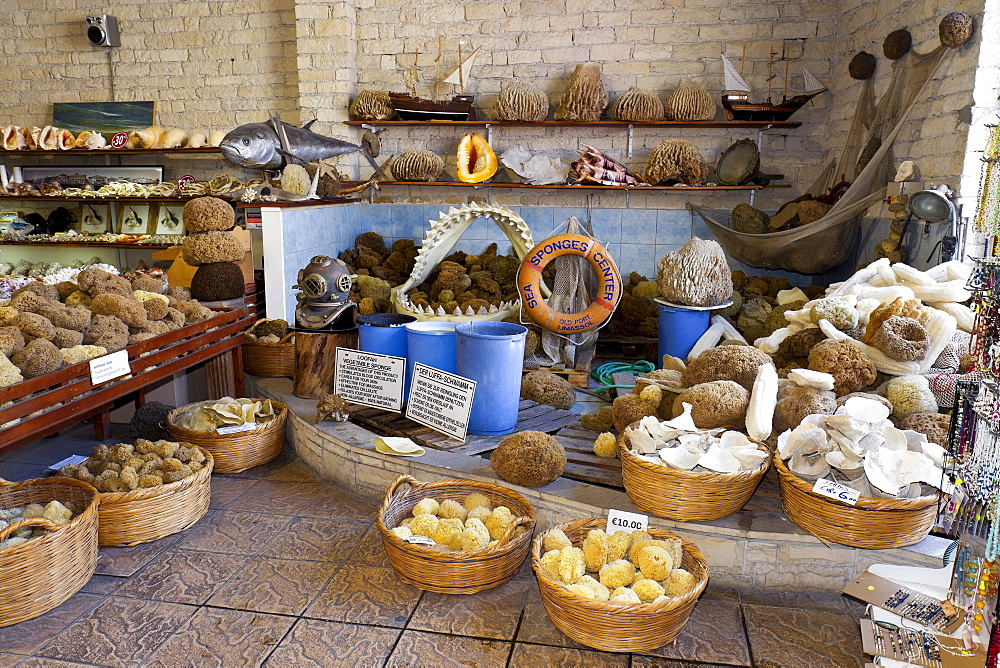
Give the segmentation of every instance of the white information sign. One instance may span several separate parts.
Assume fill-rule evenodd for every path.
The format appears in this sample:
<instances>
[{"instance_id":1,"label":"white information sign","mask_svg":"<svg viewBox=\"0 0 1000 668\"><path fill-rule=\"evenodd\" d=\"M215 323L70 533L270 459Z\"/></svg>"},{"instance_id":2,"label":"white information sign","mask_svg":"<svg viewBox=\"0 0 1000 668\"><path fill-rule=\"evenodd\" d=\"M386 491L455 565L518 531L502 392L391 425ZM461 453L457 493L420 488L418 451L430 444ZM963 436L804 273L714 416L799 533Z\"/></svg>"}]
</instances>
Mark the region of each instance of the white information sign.
<instances>
[{"instance_id":1,"label":"white information sign","mask_svg":"<svg viewBox=\"0 0 1000 668\"><path fill-rule=\"evenodd\" d=\"M860 495L858 491L827 479L819 479L814 484L813 491L817 493L843 502L849 505L856 505Z\"/></svg>"},{"instance_id":2,"label":"white information sign","mask_svg":"<svg viewBox=\"0 0 1000 668\"><path fill-rule=\"evenodd\" d=\"M131 373L128 360L128 354L127 350L121 350L116 352L89 360L91 379L92 384L96 385Z\"/></svg>"},{"instance_id":3,"label":"white information sign","mask_svg":"<svg viewBox=\"0 0 1000 668\"><path fill-rule=\"evenodd\" d=\"M617 531L624 531L628 533L635 531L646 531L648 526L648 518L646 515L617 510L615 509L609 509L608 513L607 530L607 534L612 534Z\"/></svg>"},{"instance_id":4,"label":"white information sign","mask_svg":"<svg viewBox=\"0 0 1000 668\"><path fill-rule=\"evenodd\" d=\"M466 437L469 419L476 385L475 381L419 363L414 364L414 370L406 413L406 417L432 429L464 441Z\"/></svg>"},{"instance_id":5,"label":"white information sign","mask_svg":"<svg viewBox=\"0 0 1000 668\"><path fill-rule=\"evenodd\" d=\"M48 470L58 471L60 469L65 466L81 464L89 458L87 455L72 455L48 467Z\"/></svg>"},{"instance_id":6,"label":"white information sign","mask_svg":"<svg viewBox=\"0 0 1000 668\"><path fill-rule=\"evenodd\" d=\"M375 408L397 412L401 411L406 361L405 358L359 351L338 346L336 353L336 368L333 392L340 395L345 401Z\"/></svg>"}]
</instances>

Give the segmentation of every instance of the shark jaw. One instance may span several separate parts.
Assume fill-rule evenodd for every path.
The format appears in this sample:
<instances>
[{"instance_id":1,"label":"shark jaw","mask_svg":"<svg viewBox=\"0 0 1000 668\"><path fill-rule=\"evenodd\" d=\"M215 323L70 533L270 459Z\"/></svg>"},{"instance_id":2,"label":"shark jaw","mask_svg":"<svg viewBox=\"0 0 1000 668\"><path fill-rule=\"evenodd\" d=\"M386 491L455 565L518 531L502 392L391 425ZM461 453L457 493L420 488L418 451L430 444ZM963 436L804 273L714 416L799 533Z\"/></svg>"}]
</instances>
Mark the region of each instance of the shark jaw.
<instances>
[{"instance_id":1,"label":"shark jaw","mask_svg":"<svg viewBox=\"0 0 1000 668\"><path fill-rule=\"evenodd\" d=\"M474 320L490 320L499 321L519 313L520 307L520 301L504 301L498 306L491 304L488 309L482 305L477 311L468 306L464 310L459 306L449 313L441 305L434 309L429 306L425 307L418 304L413 304L405 294L394 290L394 295L397 313L410 315L420 320L443 320L453 322L462 322Z\"/></svg>"}]
</instances>

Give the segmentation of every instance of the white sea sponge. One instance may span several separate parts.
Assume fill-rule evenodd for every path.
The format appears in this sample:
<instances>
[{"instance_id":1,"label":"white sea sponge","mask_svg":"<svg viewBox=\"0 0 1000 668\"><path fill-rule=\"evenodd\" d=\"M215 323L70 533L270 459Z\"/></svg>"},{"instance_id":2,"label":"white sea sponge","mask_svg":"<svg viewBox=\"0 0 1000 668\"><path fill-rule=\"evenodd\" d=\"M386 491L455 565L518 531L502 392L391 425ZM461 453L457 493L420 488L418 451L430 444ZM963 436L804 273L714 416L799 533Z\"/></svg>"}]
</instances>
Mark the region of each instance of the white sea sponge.
<instances>
[{"instance_id":1,"label":"white sea sponge","mask_svg":"<svg viewBox=\"0 0 1000 668\"><path fill-rule=\"evenodd\" d=\"M561 529L555 528L547 532L543 540L543 546L545 550L560 550L566 547L572 547L572 543Z\"/></svg>"},{"instance_id":2,"label":"white sea sponge","mask_svg":"<svg viewBox=\"0 0 1000 668\"><path fill-rule=\"evenodd\" d=\"M425 498L418 502L414 507L411 514L415 517L427 513L435 515L438 513L440 505L438 501L432 498Z\"/></svg>"},{"instance_id":3,"label":"white sea sponge","mask_svg":"<svg viewBox=\"0 0 1000 668\"><path fill-rule=\"evenodd\" d=\"M390 533L404 540L407 538L414 536L412 532L407 526L400 526L390 530Z\"/></svg>"},{"instance_id":4,"label":"white sea sponge","mask_svg":"<svg viewBox=\"0 0 1000 668\"><path fill-rule=\"evenodd\" d=\"M484 523L492 514L491 509L485 506L477 506L468 511L466 517L465 516L466 521L473 518L478 519Z\"/></svg>"}]
</instances>

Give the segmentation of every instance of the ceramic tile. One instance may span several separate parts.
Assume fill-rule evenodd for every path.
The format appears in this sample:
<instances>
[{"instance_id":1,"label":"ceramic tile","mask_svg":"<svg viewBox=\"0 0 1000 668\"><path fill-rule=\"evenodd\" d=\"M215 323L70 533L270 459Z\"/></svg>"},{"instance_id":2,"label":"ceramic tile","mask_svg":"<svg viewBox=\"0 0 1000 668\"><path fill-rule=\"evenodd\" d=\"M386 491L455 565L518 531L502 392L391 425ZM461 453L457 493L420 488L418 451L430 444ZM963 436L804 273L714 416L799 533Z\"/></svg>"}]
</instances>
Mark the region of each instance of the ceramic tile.
<instances>
[{"instance_id":1,"label":"ceramic tile","mask_svg":"<svg viewBox=\"0 0 1000 668\"><path fill-rule=\"evenodd\" d=\"M827 612L756 606L743 606L746 624L755 664L780 668L798 666L841 668L864 665L858 622L853 616Z\"/></svg>"},{"instance_id":2,"label":"ceramic tile","mask_svg":"<svg viewBox=\"0 0 1000 668\"><path fill-rule=\"evenodd\" d=\"M385 567L389 567L389 563L386 555L382 538L376 525L372 525L356 548L346 559L346 563L368 566Z\"/></svg>"},{"instance_id":3,"label":"ceramic tile","mask_svg":"<svg viewBox=\"0 0 1000 668\"><path fill-rule=\"evenodd\" d=\"M254 484L253 480L231 478L231 477L219 475L213 475L211 482L211 497L209 505L210 509L223 509L228 506Z\"/></svg>"},{"instance_id":4,"label":"ceramic tile","mask_svg":"<svg viewBox=\"0 0 1000 668\"><path fill-rule=\"evenodd\" d=\"M28 668L68 668L85 667L89 668L92 664L86 664L69 661L63 661L49 658L33 657L18 657L14 655L6 655L0 654L0 662L6 657L11 656L16 659L26 659L25 661L16 664L19 668L23 667ZM6 665L14 666L15 662L8 663L0 663L0 665L8 666Z\"/></svg>"},{"instance_id":5,"label":"ceramic tile","mask_svg":"<svg viewBox=\"0 0 1000 668\"><path fill-rule=\"evenodd\" d=\"M10 626L0 628L0 646L4 651L26 655L30 654L98 604L103 600L103 596L77 593L56 608L38 617Z\"/></svg>"},{"instance_id":6,"label":"ceramic tile","mask_svg":"<svg viewBox=\"0 0 1000 668\"><path fill-rule=\"evenodd\" d=\"M265 513L277 515L293 515L306 506L319 491L320 487L317 483L275 482L264 480L258 482L240 497L239 508L244 511Z\"/></svg>"},{"instance_id":7,"label":"ceramic tile","mask_svg":"<svg viewBox=\"0 0 1000 668\"><path fill-rule=\"evenodd\" d=\"M725 664L694 662L683 661L650 656L636 655L632 655L632 664L633 668L726 668Z\"/></svg>"},{"instance_id":8,"label":"ceramic tile","mask_svg":"<svg viewBox=\"0 0 1000 668\"><path fill-rule=\"evenodd\" d=\"M625 654L618 654L579 649L573 648L523 644L517 643L514 648L509 664L513 668L536 666L582 666L627 668L629 664L629 656Z\"/></svg>"},{"instance_id":9,"label":"ceramic tile","mask_svg":"<svg viewBox=\"0 0 1000 668\"><path fill-rule=\"evenodd\" d=\"M533 236L547 233L554 225L553 221L554 209L550 207L520 207L519 214L526 223L531 231Z\"/></svg>"},{"instance_id":10,"label":"ceramic tile","mask_svg":"<svg viewBox=\"0 0 1000 668\"><path fill-rule=\"evenodd\" d=\"M309 619L298 619L292 630L269 657L265 665L277 668L288 666L314 666L326 668L350 668L381 665L391 652L401 630Z\"/></svg>"},{"instance_id":11,"label":"ceramic tile","mask_svg":"<svg viewBox=\"0 0 1000 668\"><path fill-rule=\"evenodd\" d=\"M149 657L143 666L176 668L212 665L225 666L259 666L286 634L294 622L293 618L249 612L209 608L202 608L186 622Z\"/></svg>"},{"instance_id":12,"label":"ceramic tile","mask_svg":"<svg viewBox=\"0 0 1000 668\"><path fill-rule=\"evenodd\" d=\"M300 517L294 519L285 529L271 540L261 551L261 555L287 559L330 561L342 561L358 546L369 527L367 523L315 518L306 518Z\"/></svg>"},{"instance_id":13,"label":"ceramic tile","mask_svg":"<svg viewBox=\"0 0 1000 668\"><path fill-rule=\"evenodd\" d=\"M691 237L692 231L690 214L686 211L672 211L662 210L657 213L655 242L659 245L684 245Z\"/></svg>"},{"instance_id":14,"label":"ceramic tile","mask_svg":"<svg viewBox=\"0 0 1000 668\"><path fill-rule=\"evenodd\" d=\"M655 244L656 240L656 221L655 217L636 215L634 212L630 211L623 214L622 219L622 242L636 244Z\"/></svg>"},{"instance_id":15,"label":"ceramic tile","mask_svg":"<svg viewBox=\"0 0 1000 668\"><path fill-rule=\"evenodd\" d=\"M305 612L306 617L345 622L373 624L396 627L404 627L421 596L421 590L403 582L393 570L361 566L345 565L336 573L316 599Z\"/></svg>"},{"instance_id":16,"label":"ceramic tile","mask_svg":"<svg viewBox=\"0 0 1000 668\"><path fill-rule=\"evenodd\" d=\"M475 666L479 668L499 668L505 666L511 648L510 643L492 640L483 640L458 636L446 636L407 630L402 635L386 664L387 668L405 667L412 668L459 666Z\"/></svg>"},{"instance_id":17,"label":"ceramic tile","mask_svg":"<svg viewBox=\"0 0 1000 668\"><path fill-rule=\"evenodd\" d=\"M624 274L635 271L648 277L656 275L655 245L640 243L622 243L620 249L619 255L615 256L621 273Z\"/></svg>"},{"instance_id":18,"label":"ceramic tile","mask_svg":"<svg viewBox=\"0 0 1000 668\"><path fill-rule=\"evenodd\" d=\"M170 603L148 601L112 596L72 624L51 642L36 652L35 656L71 661L75 660L93 664L123 666L134 666L139 664L175 630L196 611L195 607Z\"/></svg>"},{"instance_id":19,"label":"ceramic tile","mask_svg":"<svg viewBox=\"0 0 1000 668\"><path fill-rule=\"evenodd\" d=\"M299 459L294 459L271 471L265 478L266 481L273 482L325 482L327 481L306 464Z\"/></svg>"},{"instance_id":20,"label":"ceramic tile","mask_svg":"<svg viewBox=\"0 0 1000 668\"><path fill-rule=\"evenodd\" d=\"M323 587L337 568L337 564L317 561L285 560L263 557L255 557L210 598L209 605L288 615L300 615L308 604Z\"/></svg>"},{"instance_id":21,"label":"ceramic tile","mask_svg":"<svg viewBox=\"0 0 1000 668\"><path fill-rule=\"evenodd\" d=\"M751 658L745 635L742 631L743 625L739 604L733 602L701 599L696 605L685 627L674 642L646 654L665 658L720 663L730 665L751 666ZM727 633L720 633L720 629L725 629Z\"/></svg>"},{"instance_id":22,"label":"ceramic tile","mask_svg":"<svg viewBox=\"0 0 1000 668\"><path fill-rule=\"evenodd\" d=\"M342 488L334 484L326 483L317 486L317 493L311 498L307 504L295 513L300 516L314 517L347 521L371 522L378 508L378 504L348 493Z\"/></svg>"},{"instance_id":23,"label":"ceramic tile","mask_svg":"<svg viewBox=\"0 0 1000 668\"><path fill-rule=\"evenodd\" d=\"M99 551L96 573L101 575L124 576L131 576L169 547L179 540L178 535L173 535L159 540L130 547L102 547ZM200 526L211 519L211 515L202 521L196 526ZM182 536L186 534L190 535L191 530L187 530Z\"/></svg>"},{"instance_id":24,"label":"ceramic tile","mask_svg":"<svg viewBox=\"0 0 1000 668\"><path fill-rule=\"evenodd\" d=\"M553 623L546 613L536 585L529 590L525 607L516 639L518 643L529 643L581 649L589 649L574 641L560 631Z\"/></svg>"},{"instance_id":25,"label":"ceramic tile","mask_svg":"<svg viewBox=\"0 0 1000 668\"><path fill-rule=\"evenodd\" d=\"M109 595L113 593L129 580L125 577L121 577L105 575L93 575L80 591L82 593Z\"/></svg>"},{"instance_id":26,"label":"ceramic tile","mask_svg":"<svg viewBox=\"0 0 1000 668\"><path fill-rule=\"evenodd\" d=\"M290 518L255 512L220 511L211 517L203 521L187 532L187 536L178 541L177 547L231 554L251 555L257 553L265 543L278 533L290 522Z\"/></svg>"},{"instance_id":27,"label":"ceramic tile","mask_svg":"<svg viewBox=\"0 0 1000 668\"><path fill-rule=\"evenodd\" d=\"M244 555L234 555L173 548L164 552L140 572L132 576L116 593L121 596L197 605L203 604L230 578L238 572L249 559Z\"/></svg>"},{"instance_id":28,"label":"ceramic tile","mask_svg":"<svg viewBox=\"0 0 1000 668\"><path fill-rule=\"evenodd\" d=\"M747 605L767 606L785 608L792 608L842 613L847 611L847 604L843 595L838 593L816 592L798 592L779 590L770 590L752 589L742 592L742 602Z\"/></svg>"},{"instance_id":29,"label":"ceramic tile","mask_svg":"<svg viewBox=\"0 0 1000 668\"><path fill-rule=\"evenodd\" d=\"M525 579L514 579L497 587L480 592L474 595L451 595L426 592L406 628L505 640L512 640L530 587L536 587L535 582Z\"/></svg>"}]
</instances>

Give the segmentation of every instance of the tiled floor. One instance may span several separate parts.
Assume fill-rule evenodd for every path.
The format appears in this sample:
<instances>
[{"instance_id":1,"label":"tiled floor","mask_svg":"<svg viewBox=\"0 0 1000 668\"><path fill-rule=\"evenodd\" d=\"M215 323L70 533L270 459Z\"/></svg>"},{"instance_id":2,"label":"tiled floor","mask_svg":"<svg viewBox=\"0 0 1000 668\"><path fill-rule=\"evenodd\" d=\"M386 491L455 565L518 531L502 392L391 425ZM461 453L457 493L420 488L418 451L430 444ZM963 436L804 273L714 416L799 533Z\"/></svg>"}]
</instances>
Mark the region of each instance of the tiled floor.
<instances>
[{"instance_id":1,"label":"tiled floor","mask_svg":"<svg viewBox=\"0 0 1000 668\"><path fill-rule=\"evenodd\" d=\"M287 453L274 462L242 474L214 476L209 514L192 529L148 545L101 549L97 573L84 589L58 608L37 619L0 630L0 667L101 665L116 666L419 666L650 666L690 668L710 666L835 667L863 666L856 607L838 595L795 595L777 592L742 592L709 586L678 641L647 656L600 653L572 642L554 627L544 612L528 561L513 581L474 596L452 596L423 592L401 581L387 563L373 520L376 504L353 497L324 481ZM50 440L0 459L0 478L37 476L41 465L80 449L86 441Z\"/></svg>"}]
</instances>

